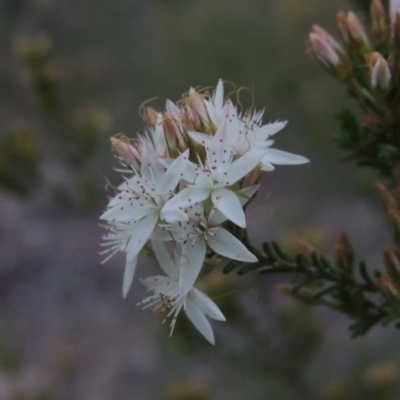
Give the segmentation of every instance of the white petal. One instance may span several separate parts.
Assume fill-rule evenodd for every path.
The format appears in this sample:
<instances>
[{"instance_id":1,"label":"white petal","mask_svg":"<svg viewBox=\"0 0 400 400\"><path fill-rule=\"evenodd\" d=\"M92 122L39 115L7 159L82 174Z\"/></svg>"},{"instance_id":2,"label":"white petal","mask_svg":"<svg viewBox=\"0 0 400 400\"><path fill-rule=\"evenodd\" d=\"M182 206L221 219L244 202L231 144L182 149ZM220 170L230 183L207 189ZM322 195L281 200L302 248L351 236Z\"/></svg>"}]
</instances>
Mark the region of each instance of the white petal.
<instances>
[{"instance_id":1,"label":"white petal","mask_svg":"<svg viewBox=\"0 0 400 400\"><path fill-rule=\"evenodd\" d=\"M101 215L100 219L110 221L116 220L119 222L124 222L138 220L144 217L149 214L154 213L155 207L149 206L139 206L137 207L129 205L128 200L125 205L121 200L120 205L107 210Z\"/></svg>"},{"instance_id":2,"label":"white petal","mask_svg":"<svg viewBox=\"0 0 400 400\"><path fill-rule=\"evenodd\" d=\"M272 164L283 165L289 165L304 164L310 161L305 157L287 152L272 148L268 148L264 154L263 162L268 162Z\"/></svg>"},{"instance_id":3,"label":"white petal","mask_svg":"<svg viewBox=\"0 0 400 400\"><path fill-rule=\"evenodd\" d=\"M253 185L240 190L240 192L244 195L238 195L239 200L242 206L244 206L252 197L257 191L259 189L260 185Z\"/></svg>"},{"instance_id":4,"label":"white petal","mask_svg":"<svg viewBox=\"0 0 400 400\"><path fill-rule=\"evenodd\" d=\"M232 163L230 169L227 174L226 179L227 184L232 185L239 181L241 179L258 165L262 159L264 155L264 151L248 151L242 156L236 160Z\"/></svg>"},{"instance_id":5,"label":"white petal","mask_svg":"<svg viewBox=\"0 0 400 400\"><path fill-rule=\"evenodd\" d=\"M220 79L218 82L216 89L214 93L213 101L214 105L217 110L218 111L222 110L223 104L224 91L223 84L222 80Z\"/></svg>"},{"instance_id":6,"label":"white petal","mask_svg":"<svg viewBox=\"0 0 400 400\"><path fill-rule=\"evenodd\" d=\"M215 343L214 335L210 324L205 316L202 312L197 309L191 301L187 300L186 304L185 309L186 314L190 320L196 328L210 343L214 345Z\"/></svg>"},{"instance_id":7,"label":"white petal","mask_svg":"<svg viewBox=\"0 0 400 400\"><path fill-rule=\"evenodd\" d=\"M212 227L220 225L227 220L226 216L221 213L221 211L220 211L214 207L210 210L208 218L208 225Z\"/></svg>"},{"instance_id":8,"label":"white petal","mask_svg":"<svg viewBox=\"0 0 400 400\"><path fill-rule=\"evenodd\" d=\"M149 141L145 140L142 145L141 174L144 178L151 182L153 182L156 186L162 181L162 177L164 172L164 167L159 163L157 154L156 154L155 150L152 145Z\"/></svg>"},{"instance_id":9,"label":"white petal","mask_svg":"<svg viewBox=\"0 0 400 400\"><path fill-rule=\"evenodd\" d=\"M208 235L208 240L207 242L210 248L216 252L216 253L231 259L239 261L252 262L258 261L256 257L235 237L230 233L226 230L222 228L217 228L213 231L214 235Z\"/></svg>"},{"instance_id":10,"label":"white petal","mask_svg":"<svg viewBox=\"0 0 400 400\"><path fill-rule=\"evenodd\" d=\"M150 238L153 241L171 241L174 239L173 238L170 232L165 229L160 228L162 227L155 226L155 227Z\"/></svg>"},{"instance_id":11,"label":"white petal","mask_svg":"<svg viewBox=\"0 0 400 400\"><path fill-rule=\"evenodd\" d=\"M131 261L127 261L125 266L125 270L124 272L122 290L123 298L126 298L127 295L131 286L136 269L137 263L137 257L134 257Z\"/></svg>"},{"instance_id":12,"label":"white petal","mask_svg":"<svg viewBox=\"0 0 400 400\"><path fill-rule=\"evenodd\" d=\"M151 235L157 222L158 218L158 214L152 214L145 217L138 222L133 226L133 231L128 243L127 250L127 260L129 261L133 260L144 246Z\"/></svg>"},{"instance_id":13,"label":"white petal","mask_svg":"<svg viewBox=\"0 0 400 400\"><path fill-rule=\"evenodd\" d=\"M160 214L161 219L169 223L176 223L180 221L187 221L188 217L186 213L181 210L178 209L173 211L167 212L163 212L163 210Z\"/></svg>"},{"instance_id":14,"label":"white petal","mask_svg":"<svg viewBox=\"0 0 400 400\"><path fill-rule=\"evenodd\" d=\"M173 162L168 168L163 175L159 186L157 189L158 193L162 195L174 190L179 182L183 177L187 164L188 160L189 150L187 150L183 153L176 159Z\"/></svg>"},{"instance_id":15,"label":"white petal","mask_svg":"<svg viewBox=\"0 0 400 400\"><path fill-rule=\"evenodd\" d=\"M167 99L166 103L166 107L167 113L173 117L174 118L178 120L180 117L181 112L178 106L175 105L171 100ZM161 125L162 127L162 124Z\"/></svg>"},{"instance_id":16,"label":"white petal","mask_svg":"<svg viewBox=\"0 0 400 400\"><path fill-rule=\"evenodd\" d=\"M160 266L169 277L177 281L179 277L179 272L177 267L174 262L174 259L168 251L164 243L156 241L152 241L152 246L158 262Z\"/></svg>"},{"instance_id":17,"label":"white petal","mask_svg":"<svg viewBox=\"0 0 400 400\"><path fill-rule=\"evenodd\" d=\"M244 213L240 202L238 198L231 190L224 188L220 188L212 192L212 200L215 207L228 219L240 227L245 228L246 226L245 214Z\"/></svg>"},{"instance_id":18,"label":"white petal","mask_svg":"<svg viewBox=\"0 0 400 400\"><path fill-rule=\"evenodd\" d=\"M276 122L267 124L261 127L257 130L257 134L262 135L266 138L267 138L275 134L281 130L286 126L287 122L288 121L278 121Z\"/></svg>"},{"instance_id":19,"label":"white petal","mask_svg":"<svg viewBox=\"0 0 400 400\"><path fill-rule=\"evenodd\" d=\"M270 163L264 159L261 162L262 165L261 170L264 171L271 171L275 170L275 167Z\"/></svg>"},{"instance_id":20,"label":"white petal","mask_svg":"<svg viewBox=\"0 0 400 400\"><path fill-rule=\"evenodd\" d=\"M181 294L186 295L193 286L202 268L206 253L206 247L205 242L203 237L199 237L197 241L193 244L189 239L185 244L183 244L181 249L178 248L178 253L181 254L180 268L179 281L179 285L181 289Z\"/></svg>"},{"instance_id":21,"label":"white petal","mask_svg":"<svg viewBox=\"0 0 400 400\"><path fill-rule=\"evenodd\" d=\"M163 208L161 212L167 212L174 211L180 208L185 208L196 203L205 200L209 196L210 192L209 188L197 187L189 187L180 192L166 203Z\"/></svg>"},{"instance_id":22,"label":"white petal","mask_svg":"<svg viewBox=\"0 0 400 400\"><path fill-rule=\"evenodd\" d=\"M206 108L208 115L209 118L215 126L217 126L219 122L219 114L214 105L209 101L205 99L204 100L204 104Z\"/></svg>"},{"instance_id":23,"label":"white petal","mask_svg":"<svg viewBox=\"0 0 400 400\"><path fill-rule=\"evenodd\" d=\"M224 321L226 320L224 316L216 304L208 297L203 293L197 289L193 287L189 294L189 298L193 301L194 305L202 312L208 316L216 320Z\"/></svg>"}]
</instances>

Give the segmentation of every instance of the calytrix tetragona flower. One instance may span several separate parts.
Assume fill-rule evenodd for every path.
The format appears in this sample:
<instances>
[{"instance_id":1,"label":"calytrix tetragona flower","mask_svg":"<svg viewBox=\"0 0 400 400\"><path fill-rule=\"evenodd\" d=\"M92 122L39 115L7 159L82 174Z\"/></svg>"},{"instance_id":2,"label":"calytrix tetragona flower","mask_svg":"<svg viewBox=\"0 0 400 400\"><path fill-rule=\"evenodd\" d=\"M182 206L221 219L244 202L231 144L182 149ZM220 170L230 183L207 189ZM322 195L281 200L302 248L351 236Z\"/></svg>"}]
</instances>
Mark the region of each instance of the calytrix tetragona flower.
<instances>
[{"instance_id":1,"label":"calytrix tetragona flower","mask_svg":"<svg viewBox=\"0 0 400 400\"><path fill-rule=\"evenodd\" d=\"M166 312L167 314L165 321L168 317L173 317L170 326L172 335L176 322L177 317L183 307L186 314L193 324L199 331L210 343L215 344L214 335L210 324L205 316L221 321L225 321L225 318L215 303L199 290L193 287L194 281L193 277L185 272L193 267L188 261L187 254L184 252L174 251L174 257L171 257L164 244L160 242L153 242L153 248L160 266L168 276L154 276L142 279L141 281L148 289L152 294L137 304L144 308L153 307L153 311L157 310L161 313ZM196 265L194 269L198 269Z\"/></svg>"},{"instance_id":2,"label":"calytrix tetragona flower","mask_svg":"<svg viewBox=\"0 0 400 400\"><path fill-rule=\"evenodd\" d=\"M194 286L204 274L206 264L208 270L218 263L225 263L230 259L241 262L256 262L257 258L251 252L238 238L240 230L247 226L243 206L252 199L258 189L257 183L262 171L274 170L274 164L300 164L308 162L306 158L274 149L271 137L285 126L286 122L278 122L262 125L263 112L251 110L240 113L229 99L224 99L223 84L220 80L214 93L192 89L177 103L167 100L165 112L159 112L147 106L143 111L143 116L148 125L145 135L129 140L121 136L112 139L112 145L124 167L124 182L118 187L106 210L100 217L106 229L103 241L105 261L118 252L126 253L126 263L123 284L123 297L127 295L134 276L139 253L145 250L147 254L155 255L161 267L167 275L141 279L153 294L143 301L142 305L165 309L172 318L171 329L175 324L176 317L182 308L196 327L210 342L214 343L212 329L205 315L215 319L225 320L216 305ZM174 248L174 262L165 247L165 241ZM233 230L231 222L239 228Z\"/></svg>"}]
</instances>

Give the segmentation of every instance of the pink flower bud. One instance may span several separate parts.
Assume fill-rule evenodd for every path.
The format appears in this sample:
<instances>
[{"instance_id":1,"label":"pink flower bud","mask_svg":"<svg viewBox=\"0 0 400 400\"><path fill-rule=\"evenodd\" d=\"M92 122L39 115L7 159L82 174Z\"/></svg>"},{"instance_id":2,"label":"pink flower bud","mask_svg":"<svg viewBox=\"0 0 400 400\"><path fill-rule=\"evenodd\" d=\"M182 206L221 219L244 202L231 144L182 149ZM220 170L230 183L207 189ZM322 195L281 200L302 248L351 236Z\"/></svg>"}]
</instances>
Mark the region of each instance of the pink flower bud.
<instances>
[{"instance_id":1,"label":"pink flower bud","mask_svg":"<svg viewBox=\"0 0 400 400\"><path fill-rule=\"evenodd\" d=\"M340 58L337 52L330 42L322 36L312 32L309 36L312 51L316 57L325 67L335 66L340 63Z\"/></svg>"},{"instance_id":2,"label":"pink flower bud","mask_svg":"<svg viewBox=\"0 0 400 400\"><path fill-rule=\"evenodd\" d=\"M383 6L381 0L372 0L370 7L370 13L372 25L372 33L375 38L379 41L383 42L387 37L387 27L385 11Z\"/></svg>"},{"instance_id":3,"label":"pink flower bud","mask_svg":"<svg viewBox=\"0 0 400 400\"><path fill-rule=\"evenodd\" d=\"M124 137L120 138L112 137L111 140L112 145L115 150L127 165L132 167L137 170L139 169L139 164L141 157L139 153L135 147L130 143L128 139Z\"/></svg>"},{"instance_id":4,"label":"pink flower bud","mask_svg":"<svg viewBox=\"0 0 400 400\"><path fill-rule=\"evenodd\" d=\"M154 126L157 124L158 118L158 114L159 114L154 108L150 107L146 107L145 109L144 107L143 117L142 115L143 120L149 124L149 125Z\"/></svg>"},{"instance_id":5,"label":"pink flower bud","mask_svg":"<svg viewBox=\"0 0 400 400\"><path fill-rule=\"evenodd\" d=\"M349 62L348 57L339 43L325 30L317 25L314 25L312 31L309 36L309 42L314 55L328 71L342 78L344 78L349 73Z\"/></svg>"},{"instance_id":6,"label":"pink flower bud","mask_svg":"<svg viewBox=\"0 0 400 400\"><path fill-rule=\"evenodd\" d=\"M208 115L206 107L204 103L204 98L202 95L192 88L189 89L189 95L187 100L187 104L191 112L193 121L196 128L200 130L203 125L208 126Z\"/></svg>"},{"instance_id":7,"label":"pink flower bud","mask_svg":"<svg viewBox=\"0 0 400 400\"><path fill-rule=\"evenodd\" d=\"M343 12L339 12L336 17L337 25L340 34L344 42L358 50L362 49L369 46L369 41L367 36L363 25L360 20L356 14L350 11L347 15Z\"/></svg>"},{"instance_id":8,"label":"pink flower bud","mask_svg":"<svg viewBox=\"0 0 400 400\"><path fill-rule=\"evenodd\" d=\"M391 72L389 68L388 64L381 54L377 52L373 52L366 55L365 56L366 61L369 68L370 74L370 83L373 88L385 89L389 86L391 79Z\"/></svg>"}]
</instances>

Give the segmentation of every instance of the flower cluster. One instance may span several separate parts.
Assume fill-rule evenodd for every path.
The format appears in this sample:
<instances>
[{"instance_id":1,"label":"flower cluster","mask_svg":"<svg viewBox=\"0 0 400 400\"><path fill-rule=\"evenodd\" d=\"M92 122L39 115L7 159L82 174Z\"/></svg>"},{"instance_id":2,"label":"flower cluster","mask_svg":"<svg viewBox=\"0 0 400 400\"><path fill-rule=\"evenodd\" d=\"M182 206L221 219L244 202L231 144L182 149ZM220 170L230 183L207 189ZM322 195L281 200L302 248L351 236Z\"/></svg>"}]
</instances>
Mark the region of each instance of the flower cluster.
<instances>
[{"instance_id":1,"label":"flower cluster","mask_svg":"<svg viewBox=\"0 0 400 400\"><path fill-rule=\"evenodd\" d=\"M150 277L140 280L152 294L138 304L145 308L152 307L172 317L171 334L177 317L182 307L190 320L209 342L214 343L213 332L206 316L218 320L224 320L224 316L212 300L195 287L209 268L204 268L231 260L254 262L258 260L228 228L235 225L243 230L247 227L243 206L251 200L258 190L258 181L262 171L272 171L277 164L302 164L308 162L307 158L271 148L273 141L271 137L285 126L286 122L278 122L262 125L263 112L251 110L240 112L229 99L224 99L223 84L220 80L213 94L192 89L176 104L168 100L165 112L157 112L151 108L144 109L144 117L148 124L147 132L133 141L121 136L112 138L112 144L123 167L124 182L115 189L115 195L110 201L106 210L100 217L107 229L101 245L106 247L101 253L107 255L104 262L117 252L126 253L126 263L123 281L123 297L127 295L134 277L139 254L144 252L155 256L165 275Z\"/></svg>"}]
</instances>

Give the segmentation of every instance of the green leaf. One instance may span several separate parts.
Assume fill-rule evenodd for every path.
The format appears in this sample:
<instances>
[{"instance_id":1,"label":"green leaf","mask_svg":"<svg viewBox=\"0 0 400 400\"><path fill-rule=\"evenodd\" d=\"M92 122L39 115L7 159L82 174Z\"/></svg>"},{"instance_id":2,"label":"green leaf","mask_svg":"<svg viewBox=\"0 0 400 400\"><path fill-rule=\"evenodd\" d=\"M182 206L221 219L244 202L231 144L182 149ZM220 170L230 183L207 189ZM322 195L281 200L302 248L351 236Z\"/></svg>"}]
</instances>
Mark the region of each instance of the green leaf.
<instances>
[{"instance_id":1,"label":"green leaf","mask_svg":"<svg viewBox=\"0 0 400 400\"><path fill-rule=\"evenodd\" d=\"M263 249L266 255L274 262L278 260L278 259L273 250L272 249L271 245L268 242L264 242L263 245Z\"/></svg>"},{"instance_id":2,"label":"green leaf","mask_svg":"<svg viewBox=\"0 0 400 400\"><path fill-rule=\"evenodd\" d=\"M292 288L292 293L297 293L301 288L309 283L315 279L314 277L304 276L303 276L296 281Z\"/></svg>"},{"instance_id":3,"label":"green leaf","mask_svg":"<svg viewBox=\"0 0 400 400\"><path fill-rule=\"evenodd\" d=\"M291 270L287 268L283 267L269 266L266 266L259 268L257 271L258 274L277 273L291 272Z\"/></svg>"},{"instance_id":4,"label":"green leaf","mask_svg":"<svg viewBox=\"0 0 400 400\"><path fill-rule=\"evenodd\" d=\"M230 261L223 269L223 274L228 274L232 271L241 264L235 261Z\"/></svg>"},{"instance_id":5,"label":"green leaf","mask_svg":"<svg viewBox=\"0 0 400 400\"><path fill-rule=\"evenodd\" d=\"M313 298L316 299L320 297L324 296L324 295L341 288L341 285L339 284L333 284L324 287L318 290L313 294Z\"/></svg>"},{"instance_id":6,"label":"green leaf","mask_svg":"<svg viewBox=\"0 0 400 400\"><path fill-rule=\"evenodd\" d=\"M288 253L283 251L276 241L271 241L272 248L279 257L284 260L291 263L295 261L294 257Z\"/></svg>"},{"instance_id":7,"label":"green leaf","mask_svg":"<svg viewBox=\"0 0 400 400\"><path fill-rule=\"evenodd\" d=\"M260 262L248 263L246 264L239 269L237 273L238 275L242 275L248 272L256 269L260 267L261 266L266 265L264 264L266 263L258 261Z\"/></svg>"},{"instance_id":8,"label":"green leaf","mask_svg":"<svg viewBox=\"0 0 400 400\"><path fill-rule=\"evenodd\" d=\"M367 270L367 266L365 262L363 261L361 261L359 265L359 270L361 275L365 282L371 285L374 285L374 283Z\"/></svg>"},{"instance_id":9,"label":"green leaf","mask_svg":"<svg viewBox=\"0 0 400 400\"><path fill-rule=\"evenodd\" d=\"M295 255L295 261L297 265L300 270L305 271L309 268L309 264L307 259L303 254L299 253Z\"/></svg>"}]
</instances>

